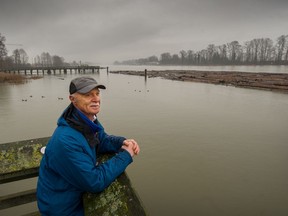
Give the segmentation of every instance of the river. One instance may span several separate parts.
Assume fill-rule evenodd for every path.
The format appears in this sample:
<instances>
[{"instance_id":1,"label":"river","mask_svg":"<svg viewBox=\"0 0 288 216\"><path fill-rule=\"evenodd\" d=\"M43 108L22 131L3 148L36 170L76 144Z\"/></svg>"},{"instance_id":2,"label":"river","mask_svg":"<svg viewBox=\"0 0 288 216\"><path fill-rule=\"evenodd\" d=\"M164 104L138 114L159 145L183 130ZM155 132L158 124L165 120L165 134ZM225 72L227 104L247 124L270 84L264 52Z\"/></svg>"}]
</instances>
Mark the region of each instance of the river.
<instances>
[{"instance_id":1,"label":"river","mask_svg":"<svg viewBox=\"0 0 288 216\"><path fill-rule=\"evenodd\" d=\"M160 65L148 66L134 65L136 66L118 65L110 65L108 70L136 70L143 71L144 69L151 70L189 70L210 71L221 71L248 72L277 73L288 73L288 65L248 65L250 66L244 65L239 65L207 66L164 66Z\"/></svg>"},{"instance_id":2,"label":"river","mask_svg":"<svg viewBox=\"0 0 288 216\"><path fill-rule=\"evenodd\" d=\"M126 171L150 216L172 215L223 216L239 215L254 216L288 215L288 174L287 170L288 158L288 94L277 93L266 91L237 88L226 86L166 80L159 78L149 78L145 81L143 77L117 74L108 74L104 71L91 75L108 88L101 91L102 100L101 111L98 116L108 133L136 139L141 147L141 153ZM21 85L0 84L0 143L50 136L55 128L57 119L65 107L69 104L68 95L68 87L71 80L80 74L45 75L43 79L33 80ZM37 178L24 181L20 184L11 183L0 186L1 195L17 190L35 187ZM36 202L19 207L0 211L0 215L20 215L35 210ZM125 68L110 66L109 70L119 70ZM284 66L282 73L286 73L288 68ZM136 67L143 71L145 67Z\"/></svg>"}]
</instances>

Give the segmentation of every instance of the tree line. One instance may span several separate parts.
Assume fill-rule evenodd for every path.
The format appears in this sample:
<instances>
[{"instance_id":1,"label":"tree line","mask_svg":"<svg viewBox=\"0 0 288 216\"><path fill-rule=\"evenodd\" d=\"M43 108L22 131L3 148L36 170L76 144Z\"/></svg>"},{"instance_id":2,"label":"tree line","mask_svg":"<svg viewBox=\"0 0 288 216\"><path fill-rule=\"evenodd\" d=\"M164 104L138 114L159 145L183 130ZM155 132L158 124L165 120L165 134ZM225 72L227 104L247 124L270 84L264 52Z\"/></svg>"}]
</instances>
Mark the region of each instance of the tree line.
<instances>
[{"instance_id":1,"label":"tree line","mask_svg":"<svg viewBox=\"0 0 288 216\"><path fill-rule=\"evenodd\" d=\"M27 61L29 61L29 57L25 50L23 49L14 49L11 56L8 56L8 51L5 44L6 38L0 32L0 70L1 68L12 67L21 67L25 66L29 67L33 66L38 67L48 67L71 66L75 66L79 65L75 60L71 63L69 63L65 62L64 58L57 55L51 55L47 52L43 52L32 59L32 64Z\"/></svg>"},{"instance_id":2,"label":"tree line","mask_svg":"<svg viewBox=\"0 0 288 216\"><path fill-rule=\"evenodd\" d=\"M139 65L288 65L288 35L282 35L277 38L275 42L269 38L258 38L246 42L242 45L237 41L232 41L232 42L217 46L213 44L209 44L206 49L200 51L186 50L188 51L182 50L177 54L172 54L168 52L162 53L159 58L155 55L145 58L127 60L120 62L115 60L114 64Z\"/></svg>"}]
</instances>

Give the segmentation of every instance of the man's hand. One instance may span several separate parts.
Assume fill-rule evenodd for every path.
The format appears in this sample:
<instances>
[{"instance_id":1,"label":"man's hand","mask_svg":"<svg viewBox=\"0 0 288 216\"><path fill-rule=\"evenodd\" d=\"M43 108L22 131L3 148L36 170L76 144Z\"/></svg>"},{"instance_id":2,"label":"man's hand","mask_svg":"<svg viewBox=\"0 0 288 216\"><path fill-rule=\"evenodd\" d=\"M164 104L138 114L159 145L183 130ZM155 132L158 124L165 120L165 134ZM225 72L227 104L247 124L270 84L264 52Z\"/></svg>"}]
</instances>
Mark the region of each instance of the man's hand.
<instances>
[{"instance_id":1,"label":"man's hand","mask_svg":"<svg viewBox=\"0 0 288 216\"><path fill-rule=\"evenodd\" d=\"M124 149L128 151L133 158L134 155L138 155L140 151L140 148L137 142L133 139L128 139L124 140L122 147Z\"/></svg>"}]
</instances>

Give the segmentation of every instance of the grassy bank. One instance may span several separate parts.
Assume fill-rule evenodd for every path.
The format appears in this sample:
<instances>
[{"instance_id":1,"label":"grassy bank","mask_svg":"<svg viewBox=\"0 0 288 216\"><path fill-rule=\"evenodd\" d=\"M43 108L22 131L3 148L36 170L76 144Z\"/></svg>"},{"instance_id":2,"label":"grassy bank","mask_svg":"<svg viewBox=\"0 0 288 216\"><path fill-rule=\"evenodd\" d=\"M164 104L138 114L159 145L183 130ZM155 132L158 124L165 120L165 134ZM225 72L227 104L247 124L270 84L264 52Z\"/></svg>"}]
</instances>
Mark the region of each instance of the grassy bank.
<instances>
[{"instance_id":1,"label":"grassy bank","mask_svg":"<svg viewBox=\"0 0 288 216\"><path fill-rule=\"evenodd\" d=\"M20 84L25 82L26 80L27 79L23 76L19 74L12 74L1 72L0 73L0 83L7 83L5 82L11 83Z\"/></svg>"},{"instance_id":2,"label":"grassy bank","mask_svg":"<svg viewBox=\"0 0 288 216\"><path fill-rule=\"evenodd\" d=\"M6 83L21 84L27 82L28 79L38 79L42 77L39 76L27 77L23 75L19 74L12 74L8 73L0 72L0 83Z\"/></svg>"}]
</instances>

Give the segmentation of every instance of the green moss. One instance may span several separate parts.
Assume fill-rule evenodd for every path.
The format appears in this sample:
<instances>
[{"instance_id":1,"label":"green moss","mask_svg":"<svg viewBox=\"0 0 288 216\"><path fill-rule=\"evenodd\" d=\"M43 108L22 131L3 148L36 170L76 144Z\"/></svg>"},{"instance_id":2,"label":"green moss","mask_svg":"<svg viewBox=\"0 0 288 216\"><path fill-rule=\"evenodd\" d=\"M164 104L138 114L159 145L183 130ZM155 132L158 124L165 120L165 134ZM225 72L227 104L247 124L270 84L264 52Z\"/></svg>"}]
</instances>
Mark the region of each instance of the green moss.
<instances>
[{"instance_id":1,"label":"green moss","mask_svg":"<svg viewBox=\"0 0 288 216\"><path fill-rule=\"evenodd\" d=\"M0 173L4 173L16 171L28 168L38 167L42 157L40 150L43 145L38 143L38 144L34 143L32 144L27 144L22 146L18 148L12 148L2 149L0 152Z\"/></svg>"},{"instance_id":2,"label":"green moss","mask_svg":"<svg viewBox=\"0 0 288 216\"><path fill-rule=\"evenodd\" d=\"M127 203L128 199L125 193L125 189L126 187L125 185L121 185L118 180L115 180L108 188L101 193L97 194L87 193L83 197L85 205L85 215L88 216L96 215L117 216L129 215L129 213Z\"/></svg>"},{"instance_id":3,"label":"green moss","mask_svg":"<svg viewBox=\"0 0 288 216\"><path fill-rule=\"evenodd\" d=\"M126 192L127 187L121 180L117 179L111 184L111 185L102 192L97 194L87 193L84 194L83 198L85 211L85 215L88 216L96 215L111 216L122 216L129 215L128 204L127 202L128 200ZM99 158L99 162L103 162L107 160L112 156L110 155L103 155Z\"/></svg>"}]
</instances>

